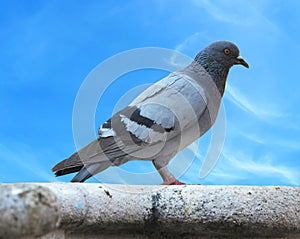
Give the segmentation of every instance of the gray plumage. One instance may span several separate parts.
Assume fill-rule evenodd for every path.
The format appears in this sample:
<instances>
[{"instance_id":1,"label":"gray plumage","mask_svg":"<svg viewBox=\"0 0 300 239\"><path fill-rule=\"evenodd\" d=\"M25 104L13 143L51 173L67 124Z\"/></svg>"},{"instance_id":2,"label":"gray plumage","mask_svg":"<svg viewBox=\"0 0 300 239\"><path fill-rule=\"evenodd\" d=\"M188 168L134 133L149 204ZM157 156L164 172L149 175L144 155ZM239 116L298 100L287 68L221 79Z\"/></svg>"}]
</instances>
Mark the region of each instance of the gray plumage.
<instances>
[{"instance_id":1,"label":"gray plumage","mask_svg":"<svg viewBox=\"0 0 300 239\"><path fill-rule=\"evenodd\" d=\"M225 88L227 76L230 68L234 65L240 64L248 68L249 66L239 54L239 50L235 44L227 41L219 41L213 43L198 53L193 62L188 66L171 74L147 89L136 98L132 103L116 114L98 128L99 137L88 145L53 167L56 177L69 173L78 172L71 182L81 182L111 166L117 166L136 159L152 161L162 178L165 184L181 184L167 168L168 163L177 153L190 144L210 129L216 119L221 101Z\"/></svg>"}]
</instances>

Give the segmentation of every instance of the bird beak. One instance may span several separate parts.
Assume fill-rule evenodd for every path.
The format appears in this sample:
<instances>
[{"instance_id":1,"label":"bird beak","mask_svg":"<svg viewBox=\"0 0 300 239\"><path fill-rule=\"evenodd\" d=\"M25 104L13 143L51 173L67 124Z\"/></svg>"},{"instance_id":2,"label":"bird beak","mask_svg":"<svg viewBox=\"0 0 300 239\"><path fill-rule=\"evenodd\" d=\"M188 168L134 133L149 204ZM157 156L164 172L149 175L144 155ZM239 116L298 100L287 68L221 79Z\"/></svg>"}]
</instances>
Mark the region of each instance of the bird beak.
<instances>
[{"instance_id":1,"label":"bird beak","mask_svg":"<svg viewBox=\"0 0 300 239\"><path fill-rule=\"evenodd\" d=\"M249 64L244 60L242 56L239 56L235 59L237 60L235 64L239 64L245 66L243 67L249 68Z\"/></svg>"}]
</instances>

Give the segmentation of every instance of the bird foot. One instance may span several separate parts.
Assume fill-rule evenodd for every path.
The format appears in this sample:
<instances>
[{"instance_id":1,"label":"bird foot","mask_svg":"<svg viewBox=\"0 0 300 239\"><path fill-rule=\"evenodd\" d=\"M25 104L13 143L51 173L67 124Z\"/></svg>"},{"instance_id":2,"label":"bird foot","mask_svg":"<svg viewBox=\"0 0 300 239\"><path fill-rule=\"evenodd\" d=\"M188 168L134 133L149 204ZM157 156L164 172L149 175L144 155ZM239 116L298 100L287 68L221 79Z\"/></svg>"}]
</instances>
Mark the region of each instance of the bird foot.
<instances>
[{"instance_id":1,"label":"bird foot","mask_svg":"<svg viewBox=\"0 0 300 239\"><path fill-rule=\"evenodd\" d=\"M170 182L166 181L161 184L163 185L187 185L185 183L178 181L180 180L175 179L175 180Z\"/></svg>"}]
</instances>

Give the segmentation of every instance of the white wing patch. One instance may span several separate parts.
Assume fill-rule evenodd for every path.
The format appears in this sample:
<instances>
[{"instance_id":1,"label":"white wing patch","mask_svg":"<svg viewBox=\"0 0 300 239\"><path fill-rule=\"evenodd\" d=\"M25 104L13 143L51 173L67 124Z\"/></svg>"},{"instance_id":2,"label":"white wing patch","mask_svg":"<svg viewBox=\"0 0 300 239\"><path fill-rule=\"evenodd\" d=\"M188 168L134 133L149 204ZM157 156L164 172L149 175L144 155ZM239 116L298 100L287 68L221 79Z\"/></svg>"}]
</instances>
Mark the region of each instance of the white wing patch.
<instances>
[{"instance_id":1,"label":"white wing patch","mask_svg":"<svg viewBox=\"0 0 300 239\"><path fill-rule=\"evenodd\" d=\"M120 114L121 119L121 123L122 122L125 124L126 130L133 134L135 136L139 139L146 143L150 143L149 144L157 142L166 140L167 134L167 132L160 133L144 125L141 125L136 122L131 120L124 115Z\"/></svg>"},{"instance_id":2,"label":"white wing patch","mask_svg":"<svg viewBox=\"0 0 300 239\"><path fill-rule=\"evenodd\" d=\"M103 127L103 125L101 125L98 130L98 134L99 136L104 138L116 136L116 132L112 129L114 128L107 128ZM105 121L104 125L105 123L106 123Z\"/></svg>"}]
</instances>

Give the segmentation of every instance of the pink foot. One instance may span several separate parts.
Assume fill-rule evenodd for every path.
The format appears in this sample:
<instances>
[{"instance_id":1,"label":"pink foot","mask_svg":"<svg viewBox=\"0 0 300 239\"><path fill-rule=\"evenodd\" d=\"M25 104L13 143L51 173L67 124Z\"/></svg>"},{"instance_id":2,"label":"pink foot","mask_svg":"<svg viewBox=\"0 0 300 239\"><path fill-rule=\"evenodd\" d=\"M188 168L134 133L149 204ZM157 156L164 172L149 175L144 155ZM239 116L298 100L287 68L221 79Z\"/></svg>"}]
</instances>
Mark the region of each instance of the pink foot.
<instances>
[{"instance_id":1,"label":"pink foot","mask_svg":"<svg viewBox=\"0 0 300 239\"><path fill-rule=\"evenodd\" d=\"M161 184L163 185L186 185L186 184L181 182L176 179L174 181L170 182L165 182Z\"/></svg>"},{"instance_id":2,"label":"pink foot","mask_svg":"<svg viewBox=\"0 0 300 239\"><path fill-rule=\"evenodd\" d=\"M180 181L176 179L175 181L168 185L187 185L185 183L181 182Z\"/></svg>"}]
</instances>

